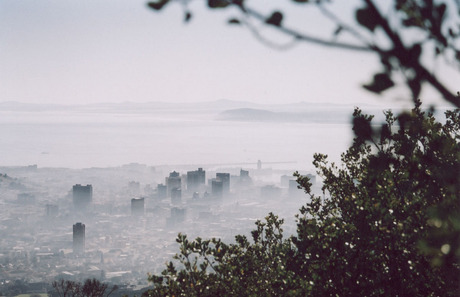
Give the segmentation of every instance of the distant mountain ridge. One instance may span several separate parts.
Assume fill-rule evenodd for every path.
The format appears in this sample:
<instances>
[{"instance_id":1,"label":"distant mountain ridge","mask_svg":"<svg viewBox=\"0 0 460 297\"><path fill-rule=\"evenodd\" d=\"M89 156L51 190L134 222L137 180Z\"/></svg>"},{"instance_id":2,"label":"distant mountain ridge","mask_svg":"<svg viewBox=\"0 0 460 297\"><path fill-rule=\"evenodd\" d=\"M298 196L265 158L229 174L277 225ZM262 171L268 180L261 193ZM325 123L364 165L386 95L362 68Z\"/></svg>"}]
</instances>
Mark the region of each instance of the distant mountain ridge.
<instances>
[{"instance_id":1,"label":"distant mountain ridge","mask_svg":"<svg viewBox=\"0 0 460 297\"><path fill-rule=\"evenodd\" d=\"M313 108L324 108L345 109L352 113L353 105L322 103L315 103L303 102L280 104L266 104L220 99L222 100L193 102L166 102L162 101L134 102L129 101L116 103L107 102L105 103L79 104L73 104L69 105L63 104L48 104L26 103L14 101L6 101L0 102L0 111L57 111L61 110L88 111L121 111L130 112L137 111L141 112L170 109L179 110L217 110L222 111L232 109L245 109L276 110L276 112L284 112L307 111Z\"/></svg>"},{"instance_id":2,"label":"distant mountain ridge","mask_svg":"<svg viewBox=\"0 0 460 297\"><path fill-rule=\"evenodd\" d=\"M88 114L104 114L143 115L147 116L154 115L203 115L212 116L217 120L232 121L263 122L328 123L349 123L354 106L347 104L315 103L303 102L280 104L264 104L241 101L237 101L222 99L222 100L194 102L165 102L161 101L106 103L83 104L79 105L22 103L13 101L0 102L0 112L55 112L59 113L72 112ZM382 108L368 104L363 107L364 112L375 115L378 119L383 115Z\"/></svg>"},{"instance_id":3,"label":"distant mountain ridge","mask_svg":"<svg viewBox=\"0 0 460 297\"><path fill-rule=\"evenodd\" d=\"M140 102L125 102L113 103L109 102L103 103L79 104L48 104L26 103L14 101L8 101L0 102L0 111L24 111L28 112L43 111L67 111L65 110L80 111L131 112L137 112L144 113L149 111L168 110L222 110L234 108L251 107L257 106L257 104L252 103L227 100L215 100L217 101L203 102L164 102L160 101Z\"/></svg>"},{"instance_id":4,"label":"distant mountain ridge","mask_svg":"<svg viewBox=\"0 0 460 297\"><path fill-rule=\"evenodd\" d=\"M310 111L292 112L275 112L261 109L242 108L238 109L227 110L220 113L217 120L232 121L261 122L274 122L297 123L339 123L350 122L350 111L346 110L336 109L330 110L324 109L321 111L314 109Z\"/></svg>"}]
</instances>

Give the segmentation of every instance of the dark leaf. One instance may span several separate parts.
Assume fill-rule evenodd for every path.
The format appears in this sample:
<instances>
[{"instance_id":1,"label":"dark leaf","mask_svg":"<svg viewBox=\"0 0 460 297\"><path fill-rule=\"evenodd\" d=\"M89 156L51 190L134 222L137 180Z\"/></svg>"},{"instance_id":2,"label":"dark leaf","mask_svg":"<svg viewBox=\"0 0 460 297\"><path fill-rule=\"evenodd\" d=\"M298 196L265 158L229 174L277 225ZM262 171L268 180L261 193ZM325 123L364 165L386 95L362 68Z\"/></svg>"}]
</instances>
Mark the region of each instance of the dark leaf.
<instances>
[{"instance_id":1,"label":"dark leaf","mask_svg":"<svg viewBox=\"0 0 460 297\"><path fill-rule=\"evenodd\" d=\"M191 20L192 16L192 15L188 10L185 14L184 18L184 22L189 22Z\"/></svg>"},{"instance_id":2,"label":"dark leaf","mask_svg":"<svg viewBox=\"0 0 460 297\"><path fill-rule=\"evenodd\" d=\"M294 2L301 3L307 3L310 1L308 0L293 0Z\"/></svg>"},{"instance_id":3,"label":"dark leaf","mask_svg":"<svg viewBox=\"0 0 460 297\"><path fill-rule=\"evenodd\" d=\"M432 16L432 5L428 5L430 6L425 6L420 9L420 13L417 13L417 15L424 19L430 19Z\"/></svg>"},{"instance_id":4,"label":"dark leaf","mask_svg":"<svg viewBox=\"0 0 460 297\"><path fill-rule=\"evenodd\" d=\"M268 24L276 26L280 26L283 18L283 14L281 12L277 11L276 11L272 13L272 15L268 18L267 18L265 22Z\"/></svg>"},{"instance_id":5,"label":"dark leaf","mask_svg":"<svg viewBox=\"0 0 460 297\"><path fill-rule=\"evenodd\" d=\"M228 6L229 4L229 2L224 0L208 0L208 7L213 8L224 8Z\"/></svg>"},{"instance_id":6,"label":"dark leaf","mask_svg":"<svg viewBox=\"0 0 460 297\"><path fill-rule=\"evenodd\" d=\"M368 29L373 32L377 26L378 25L377 18L378 20L378 15L377 15L370 9L366 7L367 8L359 9L356 12L356 18L357 22Z\"/></svg>"},{"instance_id":7,"label":"dark leaf","mask_svg":"<svg viewBox=\"0 0 460 297\"><path fill-rule=\"evenodd\" d=\"M392 65L390 61L391 55L387 53L383 52L381 54L381 62L385 69L385 70L390 71L393 69Z\"/></svg>"},{"instance_id":8,"label":"dark leaf","mask_svg":"<svg viewBox=\"0 0 460 297\"><path fill-rule=\"evenodd\" d=\"M382 143L386 140L391 138L391 132L389 127L388 124L383 124L380 131L380 139Z\"/></svg>"},{"instance_id":9,"label":"dark leaf","mask_svg":"<svg viewBox=\"0 0 460 297\"><path fill-rule=\"evenodd\" d=\"M372 129L370 123L366 118L362 117L355 117L353 120L353 130L355 134L358 138L361 138L367 140L367 139L371 139L372 133Z\"/></svg>"},{"instance_id":10,"label":"dark leaf","mask_svg":"<svg viewBox=\"0 0 460 297\"><path fill-rule=\"evenodd\" d=\"M421 54L421 46L419 43L415 43L408 51L401 51L400 58L402 64L413 66L411 65L417 64Z\"/></svg>"},{"instance_id":11,"label":"dark leaf","mask_svg":"<svg viewBox=\"0 0 460 297\"><path fill-rule=\"evenodd\" d=\"M436 47L435 50L435 54L437 57L440 53L441 54L442 49L441 51L440 47Z\"/></svg>"},{"instance_id":12,"label":"dark leaf","mask_svg":"<svg viewBox=\"0 0 460 297\"><path fill-rule=\"evenodd\" d=\"M231 18L233 19L229 19L228 22L230 24L241 24L240 20L239 20L235 18Z\"/></svg>"},{"instance_id":13,"label":"dark leaf","mask_svg":"<svg viewBox=\"0 0 460 297\"><path fill-rule=\"evenodd\" d=\"M380 93L394 86L394 82L391 79L387 73L380 73L375 75L372 83L371 84L363 85L363 87L369 91L376 93Z\"/></svg>"},{"instance_id":14,"label":"dark leaf","mask_svg":"<svg viewBox=\"0 0 460 297\"><path fill-rule=\"evenodd\" d=\"M437 8L437 11L439 19L442 20L444 17L446 10L447 7L445 3L441 3Z\"/></svg>"},{"instance_id":15,"label":"dark leaf","mask_svg":"<svg viewBox=\"0 0 460 297\"><path fill-rule=\"evenodd\" d=\"M155 10L160 10L170 1L168 0L160 0L155 2L150 2L149 1L148 6L151 8Z\"/></svg>"},{"instance_id":16,"label":"dark leaf","mask_svg":"<svg viewBox=\"0 0 460 297\"><path fill-rule=\"evenodd\" d=\"M414 79L409 81L408 84L410 88L414 99L418 99L421 91L421 83L419 79L417 78Z\"/></svg>"},{"instance_id":17,"label":"dark leaf","mask_svg":"<svg viewBox=\"0 0 460 297\"><path fill-rule=\"evenodd\" d=\"M375 75L374 76L374 80L371 84L365 85L362 86L369 91L376 93L380 93L394 86L394 82L391 80L390 76L386 73L379 73Z\"/></svg>"},{"instance_id":18,"label":"dark leaf","mask_svg":"<svg viewBox=\"0 0 460 297\"><path fill-rule=\"evenodd\" d=\"M412 26L420 27L420 25L418 21L419 20L413 17L405 19L402 22L405 27L414 27Z\"/></svg>"},{"instance_id":19,"label":"dark leaf","mask_svg":"<svg viewBox=\"0 0 460 297\"><path fill-rule=\"evenodd\" d=\"M400 114L397 119L399 123L401 130L405 130L407 128L409 121L410 123L411 117L407 112L406 112Z\"/></svg>"},{"instance_id":20,"label":"dark leaf","mask_svg":"<svg viewBox=\"0 0 460 297\"><path fill-rule=\"evenodd\" d=\"M422 53L422 45L421 47L420 43L417 43L412 46L412 47L409 51L409 55L408 60L412 63L416 62L419 60L420 56Z\"/></svg>"}]
</instances>

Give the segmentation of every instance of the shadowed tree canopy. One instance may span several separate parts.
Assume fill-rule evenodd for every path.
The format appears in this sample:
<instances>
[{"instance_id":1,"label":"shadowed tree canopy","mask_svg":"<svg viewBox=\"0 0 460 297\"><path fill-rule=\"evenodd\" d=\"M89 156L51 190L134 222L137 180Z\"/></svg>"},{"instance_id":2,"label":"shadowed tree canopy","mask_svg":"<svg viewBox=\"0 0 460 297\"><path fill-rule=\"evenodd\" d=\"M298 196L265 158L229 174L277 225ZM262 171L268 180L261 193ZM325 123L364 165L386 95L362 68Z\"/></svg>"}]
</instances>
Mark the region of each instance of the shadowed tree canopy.
<instances>
[{"instance_id":1,"label":"shadowed tree canopy","mask_svg":"<svg viewBox=\"0 0 460 297\"><path fill-rule=\"evenodd\" d=\"M373 54L379 57L380 65L368 84L362 85L366 90L379 94L401 83L410 91L415 106L412 111L395 116L391 111L385 112L386 122L379 127L372 123L373 118L356 109L353 115L353 128L355 135L352 146L342 155L341 164L329 163L326 155L316 153L313 163L323 181L323 196L312 194L310 180L297 174L299 186L305 190L309 200L297 216L297 232L291 236L283 236L282 221L271 212L264 221L258 221L250 239L238 234L233 243L225 243L218 239L190 239L180 233L177 239L181 250L161 274L148 277L156 287L143 294L147 296L460 296L460 110L447 111L445 120L439 122L432 112L423 112L419 98L423 85L428 85L438 92L439 96L458 108L460 104L460 90L450 90L431 67L432 60L443 59L459 73L460 69L460 0L366 0L354 1L354 22L346 23L330 9L338 2L331 0L284 0L288 3L316 9L337 28L329 35L318 37L287 25L285 12L278 10L265 14L252 6L249 0L205 0L211 10L236 8L237 15L228 20L229 24L246 26L259 39L271 46L277 46L263 38L257 28L267 26L293 39L291 44L310 43L333 48ZM172 2L184 4L184 20L189 23L193 13L187 5L193 0L158 0L147 3L153 10L162 10Z\"/></svg>"},{"instance_id":2,"label":"shadowed tree canopy","mask_svg":"<svg viewBox=\"0 0 460 297\"><path fill-rule=\"evenodd\" d=\"M165 296L393 296L460 296L460 110L447 111L445 121L439 123L431 113L424 113L416 100L416 107L410 112L396 116L390 111L386 111L386 121L377 132L370 129L373 118L356 109L353 116L355 137L352 146L342 156L342 165L329 163L326 155L318 154L314 155L314 164L323 180L323 196L312 194L310 179L296 174L298 182L309 198L297 216L297 232L291 236L283 235L282 220L270 212L264 221L258 221L251 240L242 235L236 235L234 243L225 243L218 239L201 239L189 240L183 233L178 236L180 251L161 274L148 277L156 287L144 293L144 297Z\"/></svg>"},{"instance_id":3,"label":"shadowed tree canopy","mask_svg":"<svg viewBox=\"0 0 460 297\"><path fill-rule=\"evenodd\" d=\"M437 91L441 97L456 107L460 107L460 99L459 88L451 91L423 59L424 54L429 54L435 59L444 59L452 67L460 72L460 0L402 0L382 1L370 0L350 1L350 5L357 5L353 17L356 22L348 23L342 20L340 16L333 13L331 7L335 6L337 1L331 0L284 0L294 5L304 5L312 8L317 8L324 18L330 21L336 28L329 36L318 36L287 26L285 20L290 17L282 11L273 11L267 15L260 12L257 8L253 8L249 0L204 0L208 7L213 10L226 9L232 7L237 8L238 14L228 20L229 24L246 26L260 40L274 47L284 48L284 45L278 45L263 38L253 22L258 22L272 28L292 38L290 45L301 42L317 44L338 49L357 51L374 54L380 58L381 66L367 84L362 85L368 91L379 94L393 87L398 83L395 77L403 76L403 84L411 91L413 101L418 100L423 84L429 85ZM178 2L184 6L184 21L189 22L192 18L192 12L187 5L193 0L157 0L148 2L148 6L154 10L162 10L172 2Z\"/></svg>"},{"instance_id":4,"label":"shadowed tree canopy","mask_svg":"<svg viewBox=\"0 0 460 297\"><path fill-rule=\"evenodd\" d=\"M60 297L108 297L119 288L115 285L110 288L107 283L103 283L98 280L94 278L92 279L86 279L83 283L67 280L61 279L52 283L54 290L53 295Z\"/></svg>"}]
</instances>

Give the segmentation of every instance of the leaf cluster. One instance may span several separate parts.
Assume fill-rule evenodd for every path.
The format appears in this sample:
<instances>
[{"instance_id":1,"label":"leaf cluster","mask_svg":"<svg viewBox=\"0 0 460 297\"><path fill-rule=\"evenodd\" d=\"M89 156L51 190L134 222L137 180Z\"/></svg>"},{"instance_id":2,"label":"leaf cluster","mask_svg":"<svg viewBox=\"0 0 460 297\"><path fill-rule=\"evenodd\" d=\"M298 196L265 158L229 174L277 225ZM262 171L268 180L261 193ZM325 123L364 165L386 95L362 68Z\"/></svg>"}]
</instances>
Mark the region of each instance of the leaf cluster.
<instances>
[{"instance_id":1,"label":"leaf cluster","mask_svg":"<svg viewBox=\"0 0 460 297\"><path fill-rule=\"evenodd\" d=\"M103 283L98 280L94 278L92 279L86 279L83 283L67 280L62 279L55 281L53 281L52 286L59 297L109 297L112 293L118 289L118 286L114 285L111 289L107 283Z\"/></svg>"},{"instance_id":2,"label":"leaf cluster","mask_svg":"<svg viewBox=\"0 0 460 297\"><path fill-rule=\"evenodd\" d=\"M302 275L319 274L314 291L320 295L352 295L358 293L363 296L455 296L459 293L460 233L459 223L460 211L460 159L459 134L460 110L446 112L447 119L444 125L436 121L432 113L423 112L418 101L416 107L410 112L397 117L390 111L386 112L386 122L378 129L371 128L372 117L364 115L358 108L354 113L354 143L342 157L342 166L328 163L326 155L316 154L314 163L324 180L323 197L312 195L304 178L297 179L312 199L300 212L297 236L293 240L301 255L307 255L308 261L299 260Z\"/></svg>"},{"instance_id":3,"label":"leaf cluster","mask_svg":"<svg viewBox=\"0 0 460 297\"><path fill-rule=\"evenodd\" d=\"M372 125L372 117L356 109L353 116L355 136L353 144L342 156L342 166L328 163L327 156L320 154L314 155L314 164L323 180L323 196L313 195L309 178L296 174L298 182L310 198L297 215L297 233L291 237L283 238L282 227L283 220L271 213L263 221L258 221L251 240L241 235L235 236L235 243L227 244L218 239L189 241L185 235L179 234L180 253L175 256L177 263L170 262L160 276L149 276L155 287L143 296L457 296L460 292L460 147L459 142L460 110L447 111L445 124L436 121L432 112L423 112L419 101L411 112L396 116L390 111L385 112L386 122L378 128Z\"/></svg>"},{"instance_id":4,"label":"leaf cluster","mask_svg":"<svg viewBox=\"0 0 460 297\"><path fill-rule=\"evenodd\" d=\"M263 221L256 221L256 229L251 232L252 242L244 235L236 235L234 243L227 244L218 239L203 240L199 237L190 242L184 234L179 234L177 240L180 246L180 252L174 257L180 267L178 270L173 262L168 263L161 276L150 275L149 279L154 285L154 289L145 292L142 296L283 296L296 287L293 273L285 266L292 262L292 244L290 239L284 239L281 228L283 221L271 212Z\"/></svg>"}]
</instances>

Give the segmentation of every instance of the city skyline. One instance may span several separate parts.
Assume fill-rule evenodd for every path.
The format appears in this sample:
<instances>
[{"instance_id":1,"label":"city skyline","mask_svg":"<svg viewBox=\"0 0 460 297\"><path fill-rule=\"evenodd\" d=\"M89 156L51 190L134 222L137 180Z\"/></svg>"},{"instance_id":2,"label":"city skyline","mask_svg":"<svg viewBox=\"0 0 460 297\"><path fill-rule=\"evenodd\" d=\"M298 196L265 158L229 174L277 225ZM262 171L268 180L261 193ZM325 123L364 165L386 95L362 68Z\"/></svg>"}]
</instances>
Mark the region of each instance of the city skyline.
<instances>
[{"instance_id":1,"label":"city skyline","mask_svg":"<svg viewBox=\"0 0 460 297\"><path fill-rule=\"evenodd\" d=\"M295 221L291 214L304 198L293 194L285 181L294 179L287 170L275 170L262 167L258 169L235 167L208 171L210 168L166 167L149 168L135 164L122 168L114 168L77 170L52 168L24 167L1 167L2 172L8 172L0 176L1 212L3 219L0 223L0 274L3 280L23 279L27 282L33 281L45 283L63 277L74 280L95 277L103 281L140 287L148 287L146 272L158 273L176 246L174 239L178 232L186 232L192 236L217 236L231 239L235 232L248 232L253 225L254 217L260 217L275 207L277 212L286 216L286 228L293 229ZM163 196L160 192L161 184L170 174L182 180L180 187L183 191L182 199L176 201L171 194ZM225 195L213 192L212 180L219 177L228 176L228 191ZM79 198L89 194L87 189L91 190L91 198L84 212L74 206L75 191L79 192ZM196 180L189 172L199 173L200 178ZM8 288L8 282L2 282L0 288ZM82 180L89 185L73 184ZM31 198L26 200L22 197L25 192ZM194 182L198 182L199 188L194 187ZM278 197L269 194L278 193Z\"/></svg>"}]
</instances>

